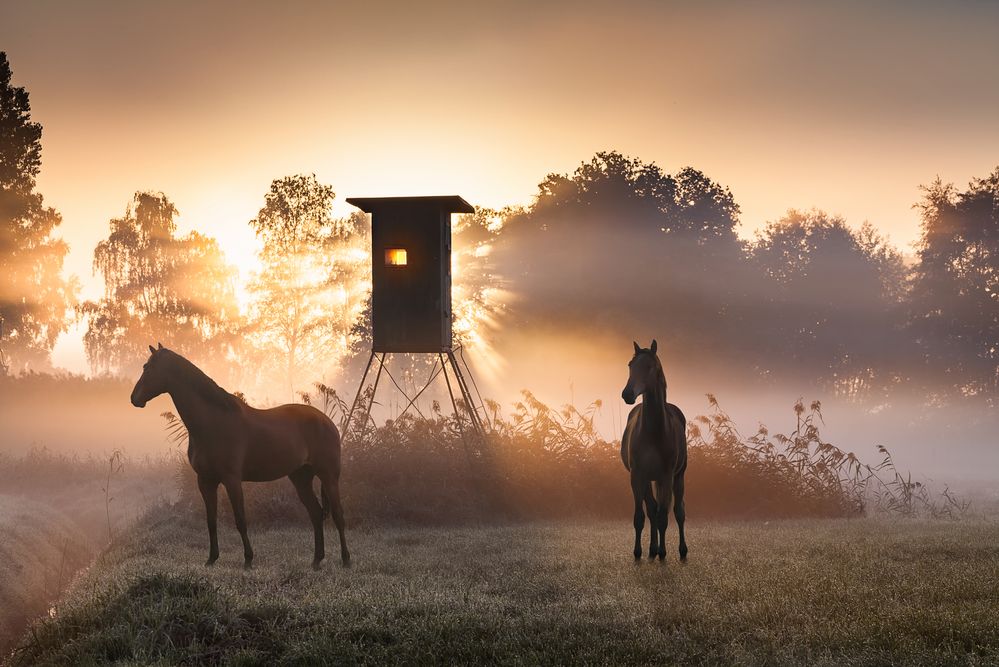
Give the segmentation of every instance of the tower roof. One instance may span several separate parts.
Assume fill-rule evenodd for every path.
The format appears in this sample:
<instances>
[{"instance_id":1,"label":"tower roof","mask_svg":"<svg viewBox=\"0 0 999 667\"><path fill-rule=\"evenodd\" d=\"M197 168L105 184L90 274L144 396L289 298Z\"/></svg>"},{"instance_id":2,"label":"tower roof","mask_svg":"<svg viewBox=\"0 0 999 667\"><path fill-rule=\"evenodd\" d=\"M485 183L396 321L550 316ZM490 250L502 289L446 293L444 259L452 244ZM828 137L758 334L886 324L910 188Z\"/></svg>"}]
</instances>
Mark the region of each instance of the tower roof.
<instances>
[{"instance_id":1,"label":"tower roof","mask_svg":"<svg viewBox=\"0 0 999 667\"><path fill-rule=\"evenodd\" d=\"M475 208L461 197L456 195L450 196L426 196L404 197L356 197L346 198L347 202L368 213L375 213L380 210L407 208L420 209L435 208L442 212L455 213L474 213Z\"/></svg>"}]
</instances>

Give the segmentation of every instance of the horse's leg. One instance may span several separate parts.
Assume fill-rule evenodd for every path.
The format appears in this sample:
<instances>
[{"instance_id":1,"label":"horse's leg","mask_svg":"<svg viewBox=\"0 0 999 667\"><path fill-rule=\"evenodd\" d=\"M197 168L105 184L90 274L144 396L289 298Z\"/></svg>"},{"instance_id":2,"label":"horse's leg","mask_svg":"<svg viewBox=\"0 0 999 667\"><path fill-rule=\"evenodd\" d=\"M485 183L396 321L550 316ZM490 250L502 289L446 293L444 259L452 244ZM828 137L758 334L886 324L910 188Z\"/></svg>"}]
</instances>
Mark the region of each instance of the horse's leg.
<instances>
[{"instance_id":1,"label":"horse's leg","mask_svg":"<svg viewBox=\"0 0 999 667\"><path fill-rule=\"evenodd\" d=\"M338 531L341 551L341 556L342 564L346 567L350 567L350 554L346 543L345 532L345 523L338 481L330 471L320 471L319 474L323 489L331 505L331 511L332 517Z\"/></svg>"},{"instance_id":2,"label":"horse's leg","mask_svg":"<svg viewBox=\"0 0 999 667\"><path fill-rule=\"evenodd\" d=\"M314 553L313 568L318 570L325 555L323 525L323 510L312 488L312 481L314 477L314 471L308 466L304 466L290 474L289 478L292 482L301 501L306 508L314 528Z\"/></svg>"},{"instance_id":3,"label":"horse's leg","mask_svg":"<svg viewBox=\"0 0 999 667\"><path fill-rule=\"evenodd\" d=\"M666 481L657 481L658 498L657 529L659 533L658 555L660 560L665 559L665 534L667 527L669 510L672 503L672 486L670 482ZM667 480L672 479L667 476Z\"/></svg>"},{"instance_id":4,"label":"horse's leg","mask_svg":"<svg viewBox=\"0 0 999 667\"><path fill-rule=\"evenodd\" d=\"M650 524L650 541L648 557L651 559L656 557L658 553L658 532L656 528L655 522L658 515L657 508L657 502L653 493L652 483L646 485L645 498L645 505Z\"/></svg>"},{"instance_id":5,"label":"horse's leg","mask_svg":"<svg viewBox=\"0 0 999 667\"><path fill-rule=\"evenodd\" d=\"M674 502L674 515L677 523L679 535L679 549L680 561L686 562L688 550L685 540L684 528L685 516L684 493L684 474L681 473L674 478L673 486Z\"/></svg>"},{"instance_id":6,"label":"horse's leg","mask_svg":"<svg viewBox=\"0 0 999 667\"><path fill-rule=\"evenodd\" d=\"M217 497L218 481L214 481L199 475L197 480L200 493L201 493L206 508L207 524L210 542L210 551L208 559L205 564L208 566L213 565L219 557L219 550L217 534Z\"/></svg>"},{"instance_id":7,"label":"horse's leg","mask_svg":"<svg viewBox=\"0 0 999 667\"><path fill-rule=\"evenodd\" d=\"M645 521L645 516L642 506L648 484L637 476L633 469L631 482L635 507L634 520L635 537L634 556L636 560L640 559L642 554L641 539L641 535Z\"/></svg>"},{"instance_id":8,"label":"horse's leg","mask_svg":"<svg viewBox=\"0 0 999 667\"><path fill-rule=\"evenodd\" d=\"M234 515L236 525L241 537L244 549L244 567L249 568L252 564L254 554L248 538L247 528L244 505L244 500L241 485L241 480L235 479L231 479L223 482L231 503Z\"/></svg>"}]
</instances>

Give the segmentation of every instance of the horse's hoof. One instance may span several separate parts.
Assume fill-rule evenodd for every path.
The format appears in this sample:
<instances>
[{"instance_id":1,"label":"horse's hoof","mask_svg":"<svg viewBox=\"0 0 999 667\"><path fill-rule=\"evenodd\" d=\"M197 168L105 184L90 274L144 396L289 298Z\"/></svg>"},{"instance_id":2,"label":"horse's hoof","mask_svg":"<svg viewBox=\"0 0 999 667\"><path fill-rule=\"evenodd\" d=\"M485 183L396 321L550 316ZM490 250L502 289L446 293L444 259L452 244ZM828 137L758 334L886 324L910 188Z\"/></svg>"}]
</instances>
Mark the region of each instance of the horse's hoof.
<instances>
[{"instance_id":1,"label":"horse's hoof","mask_svg":"<svg viewBox=\"0 0 999 667\"><path fill-rule=\"evenodd\" d=\"M634 552L634 557L636 561L641 560L642 554L642 550L640 549L635 549Z\"/></svg>"},{"instance_id":2,"label":"horse's hoof","mask_svg":"<svg viewBox=\"0 0 999 667\"><path fill-rule=\"evenodd\" d=\"M213 556L209 556L209 557L205 563L205 567L210 567L214 565L218 558L218 554Z\"/></svg>"},{"instance_id":3,"label":"horse's hoof","mask_svg":"<svg viewBox=\"0 0 999 667\"><path fill-rule=\"evenodd\" d=\"M252 560L246 560L245 559L243 568L246 570L252 569Z\"/></svg>"},{"instance_id":4,"label":"horse's hoof","mask_svg":"<svg viewBox=\"0 0 999 667\"><path fill-rule=\"evenodd\" d=\"M314 560L312 563L312 570L317 571L321 569L321 565L322 561L320 560Z\"/></svg>"},{"instance_id":5,"label":"horse's hoof","mask_svg":"<svg viewBox=\"0 0 999 667\"><path fill-rule=\"evenodd\" d=\"M660 551L658 554L658 558L660 561L664 561L665 559L665 553L664 551Z\"/></svg>"},{"instance_id":6,"label":"horse's hoof","mask_svg":"<svg viewBox=\"0 0 999 667\"><path fill-rule=\"evenodd\" d=\"M348 554L346 557L342 557L342 564L344 568L351 568L352 565L350 556Z\"/></svg>"},{"instance_id":7,"label":"horse's hoof","mask_svg":"<svg viewBox=\"0 0 999 667\"><path fill-rule=\"evenodd\" d=\"M650 550L648 557L650 560L655 558L657 554L657 552L653 550Z\"/></svg>"}]
</instances>

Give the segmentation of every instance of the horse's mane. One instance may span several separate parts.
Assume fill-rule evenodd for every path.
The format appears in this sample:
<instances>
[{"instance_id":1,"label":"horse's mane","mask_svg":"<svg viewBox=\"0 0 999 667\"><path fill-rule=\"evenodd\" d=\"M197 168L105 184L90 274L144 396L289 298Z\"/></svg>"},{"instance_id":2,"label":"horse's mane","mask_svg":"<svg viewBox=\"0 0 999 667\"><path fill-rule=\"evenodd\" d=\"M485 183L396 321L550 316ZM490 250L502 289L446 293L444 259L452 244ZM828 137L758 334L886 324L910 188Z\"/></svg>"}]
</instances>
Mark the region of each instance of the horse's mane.
<instances>
[{"instance_id":1,"label":"horse's mane","mask_svg":"<svg viewBox=\"0 0 999 667\"><path fill-rule=\"evenodd\" d=\"M171 358L175 360L175 366L178 376L183 380L207 401L223 409L229 410L238 409L240 402L239 398L219 386L216 382L189 360L172 350L163 350L170 353Z\"/></svg>"},{"instance_id":2,"label":"horse's mane","mask_svg":"<svg viewBox=\"0 0 999 667\"><path fill-rule=\"evenodd\" d=\"M664 370L662 364L657 355L653 354L653 357L656 363L657 381L662 388L663 392L664 403L666 402L667 390L667 385Z\"/></svg>"}]
</instances>

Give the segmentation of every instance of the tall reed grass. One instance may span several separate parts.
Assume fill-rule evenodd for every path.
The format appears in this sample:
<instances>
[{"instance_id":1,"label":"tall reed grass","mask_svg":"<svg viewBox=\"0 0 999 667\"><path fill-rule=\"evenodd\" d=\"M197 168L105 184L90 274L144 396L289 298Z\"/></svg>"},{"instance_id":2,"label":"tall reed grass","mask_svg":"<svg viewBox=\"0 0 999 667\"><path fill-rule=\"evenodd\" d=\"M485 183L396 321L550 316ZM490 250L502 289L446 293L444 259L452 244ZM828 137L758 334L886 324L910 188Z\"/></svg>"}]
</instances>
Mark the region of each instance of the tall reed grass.
<instances>
[{"instance_id":1,"label":"tall reed grass","mask_svg":"<svg viewBox=\"0 0 999 667\"><path fill-rule=\"evenodd\" d=\"M525 390L506 416L495 403L487 401L491 431L483 442L469 435L471 426L434 403L425 415L408 414L382 424L355 425L344 437L342 488L349 523L441 524L507 520L629 517L632 505L628 475L620 459L620 442L603 439L593 422L602 405L597 401L581 409L571 404L556 410ZM848 517L874 513L904 516L958 517L968 512L968 505L945 488L940 494L897 469L887 448L876 448L884 459L873 465L823 439L821 403L794 403L794 428L786 433L772 433L765 425L746 438L712 395L707 396L709 412L688 421L689 460L686 482L687 515L691 518L797 518ZM245 486L250 520L271 521L306 515L289 482ZM341 424L349 407L330 387L317 384L315 392L301 395ZM184 458L178 457L176 476L181 500L200 512L201 502L194 476ZM174 440L183 443L186 435L180 420L171 413L163 413Z\"/></svg>"}]
</instances>

